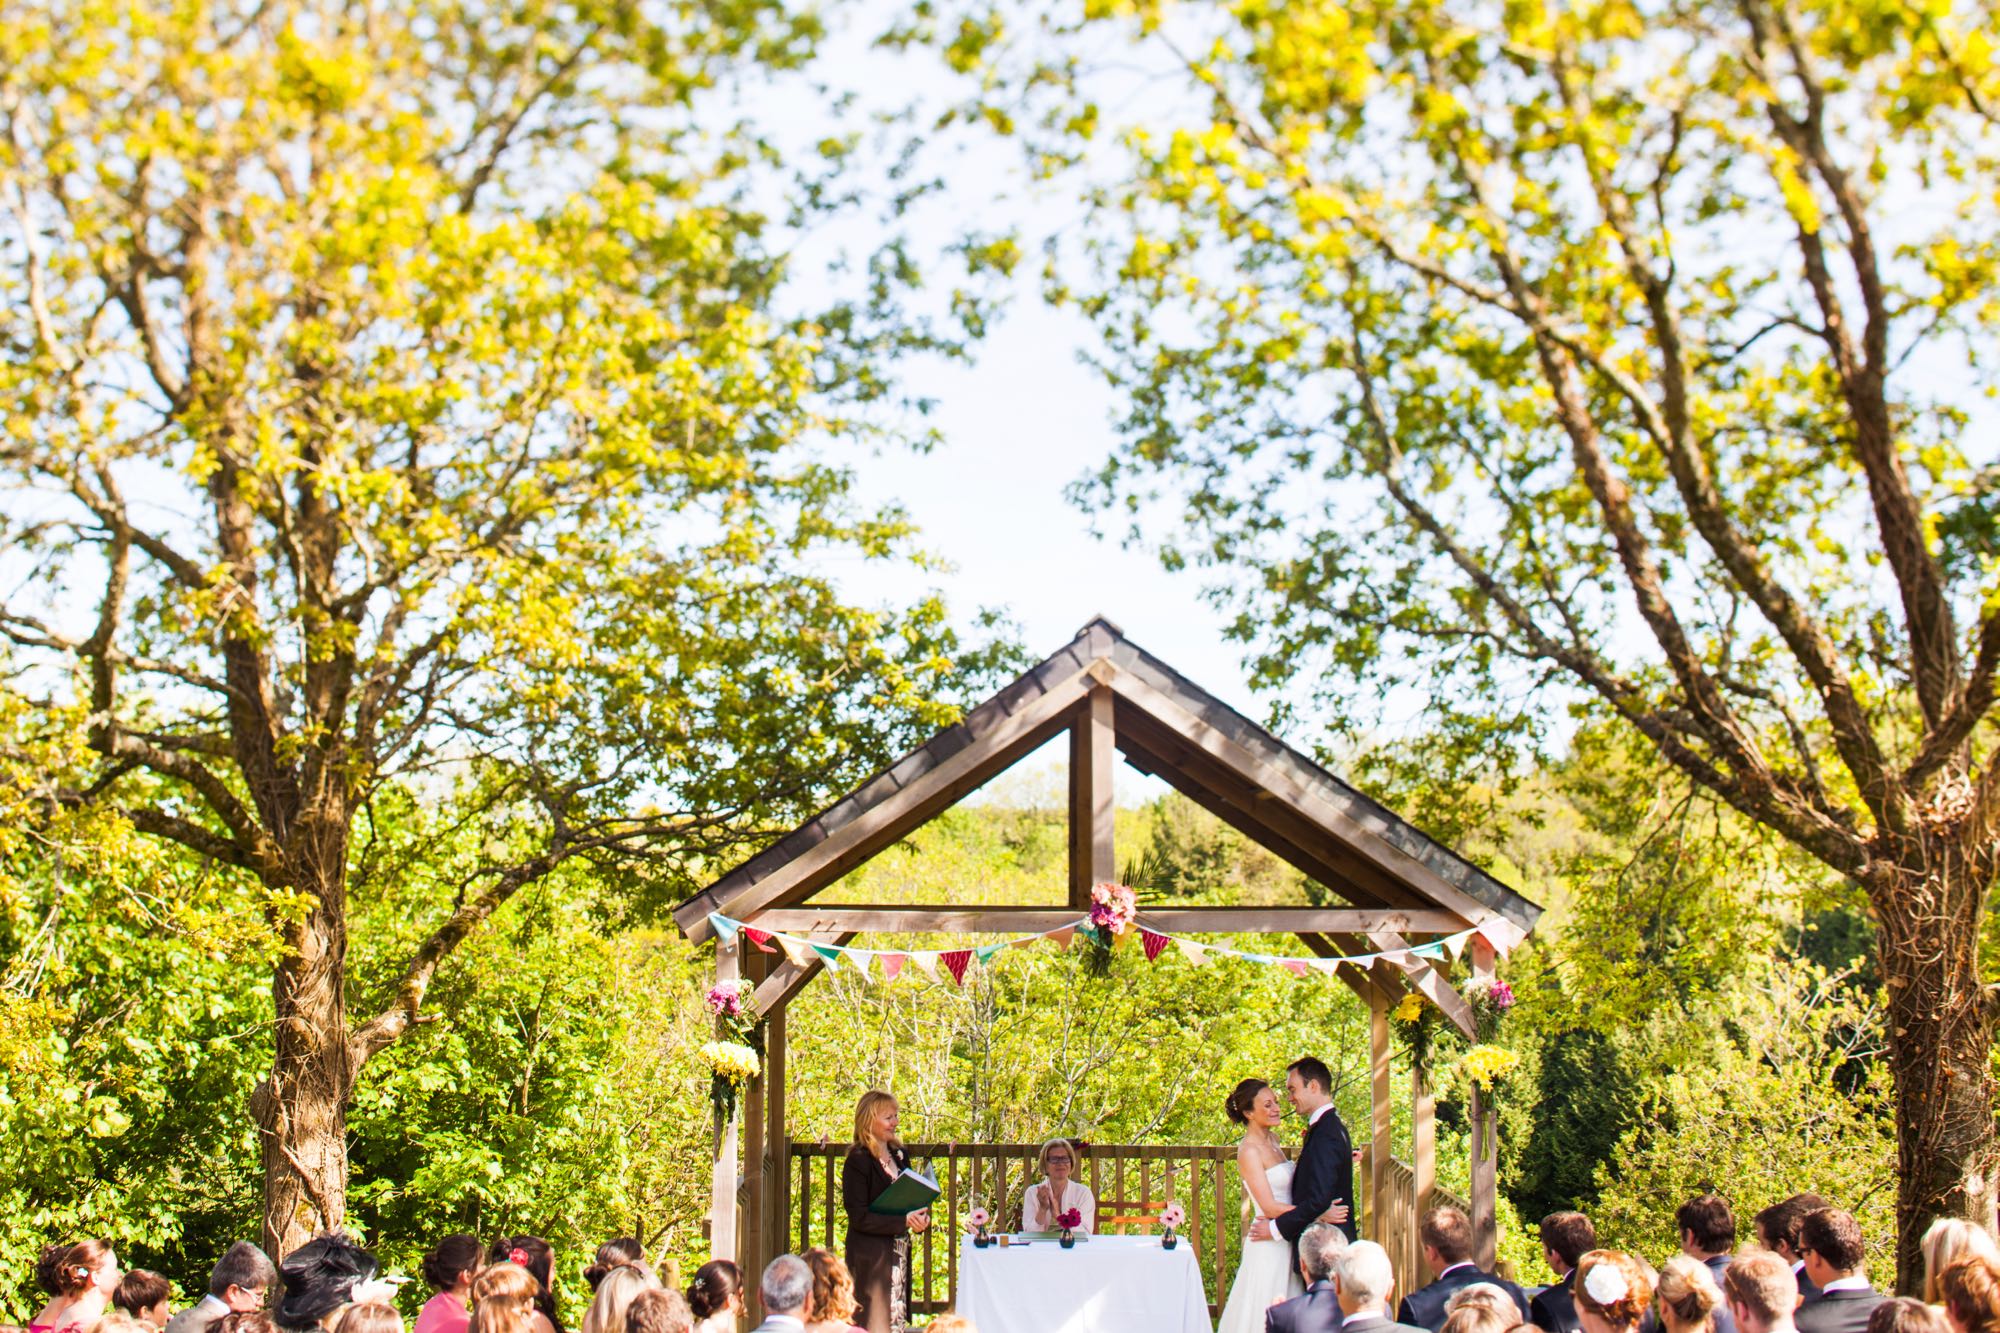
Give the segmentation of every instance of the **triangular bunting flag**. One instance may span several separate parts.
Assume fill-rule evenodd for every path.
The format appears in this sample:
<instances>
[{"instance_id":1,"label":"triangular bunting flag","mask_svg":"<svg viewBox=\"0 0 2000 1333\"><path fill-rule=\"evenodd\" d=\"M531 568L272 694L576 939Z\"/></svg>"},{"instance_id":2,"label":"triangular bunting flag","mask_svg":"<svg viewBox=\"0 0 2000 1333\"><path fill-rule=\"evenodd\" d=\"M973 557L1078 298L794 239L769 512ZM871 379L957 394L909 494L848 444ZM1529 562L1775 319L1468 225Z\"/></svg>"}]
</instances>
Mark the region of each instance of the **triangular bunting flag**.
<instances>
[{"instance_id":1,"label":"triangular bunting flag","mask_svg":"<svg viewBox=\"0 0 2000 1333\"><path fill-rule=\"evenodd\" d=\"M772 936L768 931L753 927L746 926L741 928L743 934L755 947L767 954L773 953L777 951L771 944Z\"/></svg>"},{"instance_id":2,"label":"triangular bunting flag","mask_svg":"<svg viewBox=\"0 0 2000 1333\"><path fill-rule=\"evenodd\" d=\"M738 923L734 922L718 913L711 912L707 919L724 945L733 944L739 929Z\"/></svg>"},{"instance_id":3,"label":"triangular bunting flag","mask_svg":"<svg viewBox=\"0 0 2000 1333\"><path fill-rule=\"evenodd\" d=\"M920 951L910 955L910 960L933 981L939 980L937 966L940 955L934 951Z\"/></svg>"},{"instance_id":4,"label":"triangular bunting flag","mask_svg":"<svg viewBox=\"0 0 2000 1333\"><path fill-rule=\"evenodd\" d=\"M1457 961L1470 938L1472 931L1458 933L1448 937L1442 942L1448 951L1452 960Z\"/></svg>"},{"instance_id":5,"label":"triangular bunting flag","mask_svg":"<svg viewBox=\"0 0 2000 1333\"><path fill-rule=\"evenodd\" d=\"M1156 961L1161 952L1163 952L1170 942L1170 938L1166 935L1142 928L1140 933L1146 959L1150 962Z\"/></svg>"},{"instance_id":6,"label":"triangular bunting flag","mask_svg":"<svg viewBox=\"0 0 2000 1333\"><path fill-rule=\"evenodd\" d=\"M1503 957L1525 938L1526 932L1516 924L1504 918L1494 917L1480 924L1476 932L1485 938Z\"/></svg>"},{"instance_id":7,"label":"triangular bunting flag","mask_svg":"<svg viewBox=\"0 0 2000 1333\"><path fill-rule=\"evenodd\" d=\"M1194 940L1175 937L1174 942L1182 955L1191 965L1199 967L1206 963L1209 950L1208 947Z\"/></svg>"},{"instance_id":8,"label":"triangular bunting flag","mask_svg":"<svg viewBox=\"0 0 2000 1333\"><path fill-rule=\"evenodd\" d=\"M1309 964L1311 969L1324 975L1332 975L1336 973L1341 960L1332 958L1313 959Z\"/></svg>"},{"instance_id":9,"label":"triangular bunting flag","mask_svg":"<svg viewBox=\"0 0 2000 1333\"><path fill-rule=\"evenodd\" d=\"M882 974L884 980L893 980L902 970L907 958L905 954L898 952L886 952L878 955Z\"/></svg>"},{"instance_id":10,"label":"triangular bunting flag","mask_svg":"<svg viewBox=\"0 0 2000 1333\"><path fill-rule=\"evenodd\" d=\"M803 968L811 965L816 956L812 948L804 942L784 936L774 937L791 963Z\"/></svg>"},{"instance_id":11,"label":"triangular bunting flag","mask_svg":"<svg viewBox=\"0 0 2000 1333\"><path fill-rule=\"evenodd\" d=\"M995 955L1009 947L1009 942L1001 942L979 947L974 951L974 955L980 963L984 964Z\"/></svg>"},{"instance_id":12,"label":"triangular bunting flag","mask_svg":"<svg viewBox=\"0 0 2000 1333\"><path fill-rule=\"evenodd\" d=\"M972 957L972 950L956 949L942 952L939 956L940 960L950 973L955 983L962 986L965 974Z\"/></svg>"},{"instance_id":13,"label":"triangular bunting flag","mask_svg":"<svg viewBox=\"0 0 2000 1333\"><path fill-rule=\"evenodd\" d=\"M844 960L849 968L865 980L872 980L869 964L872 956L868 951L854 950L846 950Z\"/></svg>"},{"instance_id":14,"label":"triangular bunting flag","mask_svg":"<svg viewBox=\"0 0 2000 1333\"><path fill-rule=\"evenodd\" d=\"M1077 932L1075 927L1067 926L1048 932L1044 937L1056 945L1060 949L1068 948Z\"/></svg>"},{"instance_id":15,"label":"triangular bunting flag","mask_svg":"<svg viewBox=\"0 0 2000 1333\"><path fill-rule=\"evenodd\" d=\"M1310 968L1306 960L1293 958L1275 960L1298 977L1305 978L1309 975Z\"/></svg>"},{"instance_id":16,"label":"triangular bunting flag","mask_svg":"<svg viewBox=\"0 0 2000 1333\"><path fill-rule=\"evenodd\" d=\"M814 944L810 945L813 953L823 960L829 973L836 972L843 953L841 949L836 946Z\"/></svg>"}]
</instances>

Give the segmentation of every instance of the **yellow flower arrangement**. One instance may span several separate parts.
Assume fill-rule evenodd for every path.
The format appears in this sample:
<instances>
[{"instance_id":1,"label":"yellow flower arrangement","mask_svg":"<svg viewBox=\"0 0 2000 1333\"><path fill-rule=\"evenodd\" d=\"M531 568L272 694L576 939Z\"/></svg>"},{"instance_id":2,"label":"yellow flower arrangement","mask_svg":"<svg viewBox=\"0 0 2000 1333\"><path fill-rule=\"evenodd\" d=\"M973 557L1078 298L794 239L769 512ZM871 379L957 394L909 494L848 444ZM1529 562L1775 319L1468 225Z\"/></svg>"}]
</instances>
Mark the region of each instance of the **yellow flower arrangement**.
<instances>
[{"instance_id":1,"label":"yellow flower arrangement","mask_svg":"<svg viewBox=\"0 0 2000 1333\"><path fill-rule=\"evenodd\" d=\"M1461 1062L1461 1068L1467 1077L1483 1090L1490 1092L1497 1081L1510 1074L1520 1066L1521 1058L1517 1052L1493 1044L1480 1044L1469 1048Z\"/></svg>"},{"instance_id":2,"label":"yellow flower arrangement","mask_svg":"<svg viewBox=\"0 0 2000 1333\"><path fill-rule=\"evenodd\" d=\"M755 1050L738 1042L712 1041L701 1047L700 1053L716 1076L739 1082L757 1076L761 1068L760 1060Z\"/></svg>"},{"instance_id":3,"label":"yellow flower arrangement","mask_svg":"<svg viewBox=\"0 0 2000 1333\"><path fill-rule=\"evenodd\" d=\"M1394 1011L1393 1016L1398 1022L1409 1023L1416 1022L1422 1015L1424 1004L1423 998L1417 991L1406 992Z\"/></svg>"}]
</instances>

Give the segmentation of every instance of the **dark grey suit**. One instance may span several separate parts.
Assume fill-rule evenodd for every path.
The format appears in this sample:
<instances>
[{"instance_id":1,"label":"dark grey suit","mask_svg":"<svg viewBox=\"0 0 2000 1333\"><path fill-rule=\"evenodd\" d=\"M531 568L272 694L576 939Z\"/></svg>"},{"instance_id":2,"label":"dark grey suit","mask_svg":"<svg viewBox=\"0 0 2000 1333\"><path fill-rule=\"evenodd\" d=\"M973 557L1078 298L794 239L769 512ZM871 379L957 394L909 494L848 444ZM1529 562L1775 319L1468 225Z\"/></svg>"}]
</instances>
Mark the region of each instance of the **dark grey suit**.
<instances>
[{"instance_id":1,"label":"dark grey suit","mask_svg":"<svg viewBox=\"0 0 2000 1333\"><path fill-rule=\"evenodd\" d=\"M1312 1284L1303 1294L1269 1307L1265 1315L1265 1333L1339 1333L1342 1328L1342 1314L1331 1283L1323 1280Z\"/></svg>"},{"instance_id":2,"label":"dark grey suit","mask_svg":"<svg viewBox=\"0 0 2000 1333\"><path fill-rule=\"evenodd\" d=\"M1863 1289L1845 1289L1822 1292L1819 1297L1796 1312L1794 1322L1800 1333L1866 1333L1871 1313L1887 1298L1871 1287Z\"/></svg>"},{"instance_id":3,"label":"dark grey suit","mask_svg":"<svg viewBox=\"0 0 2000 1333\"><path fill-rule=\"evenodd\" d=\"M207 1333L211 1326L229 1313L229 1309L218 1301L205 1297L197 1304L172 1316L165 1327L164 1333Z\"/></svg>"},{"instance_id":4,"label":"dark grey suit","mask_svg":"<svg viewBox=\"0 0 2000 1333\"><path fill-rule=\"evenodd\" d=\"M1580 1325L1577 1316L1574 1297L1576 1270L1572 1269L1556 1284L1546 1288L1533 1297L1530 1303L1530 1322L1547 1333L1579 1333Z\"/></svg>"},{"instance_id":5,"label":"dark grey suit","mask_svg":"<svg viewBox=\"0 0 2000 1333\"><path fill-rule=\"evenodd\" d=\"M1342 1333L1425 1333L1427 1331L1392 1321L1379 1309L1372 1311L1358 1311L1339 1326Z\"/></svg>"},{"instance_id":6,"label":"dark grey suit","mask_svg":"<svg viewBox=\"0 0 2000 1333\"><path fill-rule=\"evenodd\" d=\"M1446 1305L1451 1297L1466 1287L1482 1283L1491 1284L1505 1290L1517 1306L1521 1320L1525 1322L1530 1318L1529 1302L1520 1286L1506 1279L1477 1269L1475 1264L1466 1263L1452 1268L1436 1281L1404 1298L1398 1310L1398 1322L1425 1328L1435 1333L1446 1320Z\"/></svg>"}]
</instances>

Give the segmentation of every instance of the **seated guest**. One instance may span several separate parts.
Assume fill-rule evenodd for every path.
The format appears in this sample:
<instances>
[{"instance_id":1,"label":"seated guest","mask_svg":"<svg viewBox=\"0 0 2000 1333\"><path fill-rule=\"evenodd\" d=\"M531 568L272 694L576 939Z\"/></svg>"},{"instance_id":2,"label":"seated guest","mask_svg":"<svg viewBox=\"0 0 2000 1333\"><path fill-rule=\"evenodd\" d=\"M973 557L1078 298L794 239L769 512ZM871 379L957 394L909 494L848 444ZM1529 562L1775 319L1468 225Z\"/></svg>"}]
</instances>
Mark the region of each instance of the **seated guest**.
<instances>
[{"instance_id":1,"label":"seated guest","mask_svg":"<svg viewBox=\"0 0 2000 1333\"><path fill-rule=\"evenodd\" d=\"M1519 1320L1511 1298L1507 1292L1493 1283L1479 1282L1460 1289L1447 1300L1445 1308L1447 1316L1472 1307L1485 1308L1504 1318L1506 1326L1510 1327Z\"/></svg>"},{"instance_id":2,"label":"seated guest","mask_svg":"<svg viewBox=\"0 0 2000 1333\"><path fill-rule=\"evenodd\" d=\"M637 1262L613 1267L602 1276L595 1295L582 1323L582 1333L623 1333L630 1305L643 1291L660 1289L661 1285L647 1265Z\"/></svg>"},{"instance_id":3,"label":"seated guest","mask_svg":"<svg viewBox=\"0 0 2000 1333\"><path fill-rule=\"evenodd\" d=\"M1725 1303L1734 1324L1743 1333L1794 1333L1793 1315L1799 1300L1797 1285L1787 1262L1773 1251L1747 1250L1734 1260L1724 1274L1721 1285Z\"/></svg>"},{"instance_id":4,"label":"seated guest","mask_svg":"<svg viewBox=\"0 0 2000 1333\"><path fill-rule=\"evenodd\" d=\"M1721 1308L1722 1294L1707 1265L1687 1255L1675 1255L1661 1270L1656 1291L1658 1316L1662 1333L1712 1333L1715 1313Z\"/></svg>"},{"instance_id":5,"label":"seated guest","mask_svg":"<svg viewBox=\"0 0 2000 1333\"><path fill-rule=\"evenodd\" d=\"M1389 1302L1394 1286L1393 1266L1385 1249L1373 1241L1357 1241L1349 1244L1339 1253L1332 1266L1332 1280L1341 1315L1338 1327L1345 1333L1421 1333L1409 1326L1393 1322L1390 1317Z\"/></svg>"},{"instance_id":6,"label":"seated guest","mask_svg":"<svg viewBox=\"0 0 2000 1333\"><path fill-rule=\"evenodd\" d=\"M1482 1301L1474 1301L1448 1313L1439 1333L1506 1333L1518 1324L1517 1316L1503 1312L1495 1306Z\"/></svg>"},{"instance_id":7,"label":"seated guest","mask_svg":"<svg viewBox=\"0 0 2000 1333\"><path fill-rule=\"evenodd\" d=\"M2000 1328L2000 1263L1974 1256L1946 1268L1939 1278L1940 1295L1943 1299L1943 1311L1954 1333L1996 1333Z\"/></svg>"},{"instance_id":8,"label":"seated guest","mask_svg":"<svg viewBox=\"0 0 2000 1333\"><path fill-rule=\"evenodd\" d=\"M1270 1305L1265 1312L1264 1326L1267 1333L1336 1333L1342 1326L1342 1312L1330 1278L1334 1266L1347 1247L1346 1237L1336 1226L1314 1221L1301 1233L1298 1243L1299 1268L1307 1289L1303 1294Z\"/></svg>"},{"instance_id":9,"label":"seated guest","mask_svg":"<svg viewBox=\"0 0 2000 1333\"><path fill-rule=\"evenodd\" d=\"M112 1293L111 1302L116 1309L157 1329L164 1329L169 1320L170 1285L165 1277L150 1270L136 1269L125 1273Z\"/></svg>"},{"instance_id":10,"label":"seated guest","mask_svg":"<svg viewBox=\"0 0 2000 1333\"><path fill-rule=\"evenodd\" d=\"M1797 1243L1797 1227L1807 1213L1831 1206L1830 1201L1816 1193L1806 1192L1793 1195L1760 1211L1755 1218L1755 1228L1762 1247L1777 1253L1791 1264L1802 1296L1807 1302L1818 1298L1819 1292L1806 1275Z\"/></svg>"},{"instance_id":11,"label":"seated guest","mask_svg":"<svg viewBox=\"0 0 2000 1333\"><path fill-rule=\"evenodd\" d=\"M813 1273L807 1263L796 1255L784 1254L772 1260L760 1278L759 1295L767 1316L755 1333L796 1333L803 1328L813 1288Z\"/></svg>"},{"instance_id":12,"label":"seated guest","mask_svg":"<svg viewBox=\"0 0 2000 1333\"><path fill-rule=\"evenodd\" d=\"M695 1327L693 1314L686 1300L677 1291L657 1287L640 1292L628 1308L626 1327L620 1333L692 1333Z\"/></svg>"},{"instance_id":13,"label":"seated guest","mask_svg":"<svg viewBox=\"0 0 2000 1333\"><path fill-rule=\"evenodd\" d=\"M1582 1333L1636 1333L1650 1310L1654 1293L1653 1282L1645 1267L1633 1256L1622 1251L1595 1249L1580 1257L1574 1291L1578 1317Z\"/></svg>"},{"instance_id":14,"label":"seated guest","mask_svg":"<svg viewBox=\"0 0 2000 1333\"><path fill-rule=\"evenodd\" d=\"M1465 1212L1454 1207L1440 1207L1426 1213L1419 1230L1424 1261L1438 1277L1433 1283L1406 1296L1399 1307L1398 1322L1439 1332L1447 1317L1446 1305L1451 1296L1464 1287L1483 1282L1502 1288L1515 1304L1520 1321L1529 1318L1529 1304L1519 1285L1478 1269L1472 1261L1474 1242L1472 1225Z\"/></svg>"},{"instance_id":15,"label":"seated guest","mask_svg":"<svg viewBox=\"0 0 2000 1333\"><path fill-rule=\"evenodd\" d=\"M734 1262L727 1260L712 1260L697 1269L687 1291L687 1302L697 1322L695 1333L735 1333L738 1318L746 1313L742 1288L741 1271Z\"/></svg>"},{"instance_id":16,"label":"seated guest","mask_svg":"<svg viewBox=\"0 0 2000 1333\"><path fill-rule=\"evenodd\" d=\"M229 1247L211 1271L207 1294L195 1305L175 1315L168 1321L166 1333L211 1333L211 1327L227 1315L255 1313L263 1309L270 1289L276 1280L276 1269L266 1254L257 1246L247 1241L236 1241Z\"/></svg>"},{"instance_id":17,"label":"seated guest","mask_svg":"<svg viewBox=\"0 0 2000 1333\"><path fill-rule=\"evenodd\" d=\"M531 1333L539 1316L536 1303L540 1289L539 1282L523 1267L507 1261L486 1267L475 1279L472 1290L470 1333Z\"/></svg>"},{"instance_id":18,"label":"seated guest","mask_svg":"<svg viewBox=\"0 0 2000 1333\"><path fill-rule=\"evenodd\" d=\"M554 1264L554 1248L545 1240L536 1236L523 1235L504 1239L495 1243L489 1252L489 1261L494 1264L510 1263L525 1270L537 1282L536 1311L532 1333L564 1333L553 1292Z\"/></svg>"},{"instance_id":19,"label":"seated guest","mask_svg":"<svg viewBox=\"0 0 2000 1333\"><path fill-rule=\"evenodd\" d=\"M1869 1316L1885 1297L1873 1288L1862 1269L1866 1254L1862 1233L1854 1217L1841 1209L1826 1208L1807 1214L1799 1226L1799 1246L1808 1276L1821 1291L1820 1298L1797 1311L1794 1322L1801 1333L1865 1333Z\"/></svg>"},{"instance_id":20,"label":"seated guest","mask_svg":"<svg viewBox=\"0 0 2000 1333\"><path fill-rule=\"evenodd\" d=\"M475 1236L461 1234L445 1237L424 1257L421 1267L422 1274L435 1293L419 1310L413 1333L466 1333L470 1322L470 1294L474 1279L481 1265L482 1245Z\"/></svg>"},{"instance_id":21,"label":"seated guest","mask_svg":"<svg viewBox=\"0 0 2000 1333\"><path fill-rule=\"evenodd\" d=\"M1023 1203L1022 1230L1028 1232L1048 1232L1061 1230L1056 1221L1063 1212L1074 1209L1082 1214L1082 1224L1073 1230L1089 1234L1094 1228L1095 1201L1091 1191L1074 1178L1079 1161L1077 1150L1070 1139L1054 1137L1043 1144L1037 1156L1037 1168L1043 1180L1029 1188Z\"/></svg>"},{"instance_id":22,"label":"seated guest","mask_svg":"<svg viewBox=\"0 0 2000 1333\"><path fill-rule=\"evenodd\" d=\"M851 1320L858 1308L852 1275L839 1255L823 1247L811 1247L801 1256L813 1272L813 1285L806 1316L807 1333L851 1333L856 1327Z\"/></svg>"},{"instance_id":23,"label":"seated guest","mask_svg":"<svg viewBox=\"0 0 2000 1333\"><path fill-rule=\"evenodd\" d=\"M1736 1224L1728 1202L1715 1194L1704 1194L1686 1202L1675 1212L1682 1253L1706 1265L1719 1290L1722 1277L1731 1263L1730 1255L1736 1243ZM1737 1333L1726 1304L1711 1316L1715 1333Z\"/></svg>"},{"instance_id":24,"label":"seated guest","mask_svg":"<svg viewBox=\"0 0 2000 1333\"><path fill-rule=\"evenodd\" d=\"M71 1243L53 1245L44 1249L36 1271L38 1284L51 1298L27 1325L28 1333L59 1333L63 1330L87 1330L103 1317L121 1277L111 1245L100 1239L87 1239Z\"/></svg>"},{"instance_id":25,"label":"seated guest","mask_svg":"<svg viewBox=\"0 0 2000 1333\"><path fill-rule=\"evenodd\" d=\"M1577 1262L1583 1254L1597 1248L1596 1233L1588 1218L1577 1212L1557 1212L1543 1218L1539 1230L1545 1261L1559 1277L1558 1282L1537 1294L1530 1303L1530 1322L1547 1333L1578 1333L1573 1293Z\"/></svg>"},{"instance_id":26,"label":"seated guest","mask_svg":"<svg viewBox=\"0 0 2000 1333\"><path fill-rule=\"evenodd\" d=\"M644 1256L643 1247L636 1238L616 1238L601 1245L596 1250L593 1263L584 1270L584 1277L593 1292L597 1291L604 1277L613 1269L641 1262Z\"/></svg>"},{"instance_id":27,"label":"seated guest","mask_svg":"<svg viewBox=\"0 0 2000 1333\"><path fill-rule=\"evenodd\" d=\"M273 1320L281 1330L331 1329L346 1306L367 1296L359 1290L375 1278L379 1269L374 1255L343 1234L328 1234L314 1238L287 1256L279 1267L282 1295Z\"/></svg>"},{"instance_id":28,"label":"seated guest","mask_svg":"<svg viewBox=\"0 0 2000 1333\"><path fill-rule=\"evenodd\" d=\"M216 1321L211 1327L212 1333L277 1333L276 1326L268 1312L259 1311L233 1312Z\"/></svg>"},{"instance_id":29,"label":"seated guest","mask_svg":"<svg viewBox=\"0 0 2000 1333\"><path fill-rule=\"evenodd\" d=\"M1925 1274L1923 1300L1934 1307L1942 1307L1943 1299L1937 1283L1946 1269L1967 1258L1981 1257L2000 1265L2000 1248L1984 1227L1965 1219L1939 1218L1928 1228L1920 1244Z\"/></svg>"},{"instance_id":30,"label":"seated guest","mask_svg":"<svg viewBox=\"0 0 2000 1333\"><path fill-rule=\"evenodd\" d=\"M1884 1299L1871 1315L1867 1333L1952 1333L1951 1326L1943 1314L1921 1300L1907 1297Z\"/></svg>"}]
</instances>

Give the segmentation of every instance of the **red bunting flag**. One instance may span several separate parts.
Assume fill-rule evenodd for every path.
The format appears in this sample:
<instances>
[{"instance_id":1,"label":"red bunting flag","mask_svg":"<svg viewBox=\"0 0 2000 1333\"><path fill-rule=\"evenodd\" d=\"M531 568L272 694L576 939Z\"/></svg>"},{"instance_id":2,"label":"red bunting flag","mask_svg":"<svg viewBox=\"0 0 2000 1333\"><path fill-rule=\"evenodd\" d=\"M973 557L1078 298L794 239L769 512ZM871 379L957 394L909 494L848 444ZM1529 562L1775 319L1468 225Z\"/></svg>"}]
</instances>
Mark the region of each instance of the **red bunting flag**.
<instances>
[{"instance_id":1,"label":"red bunting flag","mask_svg":"<svg viewBox=\"0 0 2000 1333\"><path fill-rule=\"evenodd\" d=\"M962 985L965 973L973 955L973 951L968 948L941 952L939 956L941 961L950 972L956 984Z\"/></svg>"},{"instance_id":2,"label":"red bunting flag","mask_svg":"<svg viewBox=\"0 0 2000 1333\"><path fill-rule=\"evenodd\" d=\"M1146 959L1150 962L1155 961L1170 943L1170 938L1166 935L1142 928L1141 933L1142 943Z\"/></svg>"},{"instance_id":3,"label":"red bunting flag","mask_svg":"<svg viewBox=\"0 0 2000 1333\"><path fill-rule=\"evenodd\" d=\"M767 953L777 952L769 942L772 938L769 932L758 928L746 926L741 929L743 934L761 951Z\"/></svg>"},{"instance_id":4,"label":"red bunting flag","mask_svg":"<svg viewBox=\"0 0 2000 1333\"><path fill-rule=\"evenodd\" d=\"M1306 978L1309 974L1309 965L1307 960L1291 958L1282 960L1282 964L1300 978Z\"/></svg>"}]
</instances>

